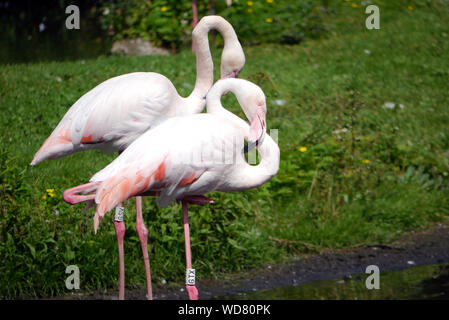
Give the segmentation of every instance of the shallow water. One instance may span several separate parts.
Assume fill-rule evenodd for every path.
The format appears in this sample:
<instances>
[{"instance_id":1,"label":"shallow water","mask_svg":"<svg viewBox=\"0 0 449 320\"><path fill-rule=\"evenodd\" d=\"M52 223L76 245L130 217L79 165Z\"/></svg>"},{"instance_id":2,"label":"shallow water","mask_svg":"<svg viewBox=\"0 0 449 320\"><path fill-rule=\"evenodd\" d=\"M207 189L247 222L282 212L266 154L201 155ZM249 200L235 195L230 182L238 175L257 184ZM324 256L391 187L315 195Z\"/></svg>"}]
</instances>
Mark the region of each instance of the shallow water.
<instances>
[{"instance_id":1,"label":"shallow water","mask_svg":"<svg viewBox=\"0 0 449 320\"><path fill-rule=\"evenodd\" d=\"M353 274L347 277L328 280L323 280L300 284L296 286L282 287L245 293L240 293L236 295L225 297L220 297L217 299L258 300L301 300L305 299L320 300L338 300L342 299L349 300L394 299L449 299L449 263L438 264L412 267L404 270L385 272L381 272L379 277L380 289L367 289L365 283L367 278L371 274Z\"/></svg>"},{"instance_id":2,"label":"shallow water","mask_svg":"<svg viewBox=\"0 0 449 320\"><path fill-rule=\"evenodd\" d=\"M80 30L67 30L63 29L53 30L46 30L42 32L36 31L28 34L23 31L14 30L13 27L7 32L0 33L0 64L31 63L46 61L63 61L83 59L90 59L98 57L102 55L108 55L112 44L112 39L104 35L104 33L96 23L86 20Z\"/></svg>"}]
</instances>

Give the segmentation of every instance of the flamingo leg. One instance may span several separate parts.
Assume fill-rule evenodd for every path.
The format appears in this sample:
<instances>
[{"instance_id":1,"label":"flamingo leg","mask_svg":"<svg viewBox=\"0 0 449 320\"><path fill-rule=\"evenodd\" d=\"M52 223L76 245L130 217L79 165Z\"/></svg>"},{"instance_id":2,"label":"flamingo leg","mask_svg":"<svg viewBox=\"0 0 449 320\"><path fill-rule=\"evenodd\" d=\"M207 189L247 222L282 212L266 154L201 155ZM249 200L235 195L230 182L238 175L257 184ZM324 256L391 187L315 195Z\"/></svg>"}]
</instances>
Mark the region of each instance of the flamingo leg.
<instances>
[{"instance_id":1,"label":"flamingo leg","mask_svg":"<svg viewBox=\"0 0 449 320\"><path fill-rule=\"evenodd\" d=\"M198 300L198 291L195 285L195 271L192 267L191 259L190 236L189 226L188 213L188 202L184 200L182 202L183 219L184 225L185 243L186 265L186 290L188 294L190 300Z\"/></svg>"},{"instance_id":2,"label":"flamingo leg","mask_svg":"<svg viewBox=\"0 0 449 320\"><path fill-rule=\"evenodd\" d=\"M198 22L198 20L197 5L196 0L192 0L192 9L193 13L192 28L196 28L195 27Z\"/></svg>"},{"instance_id":3,"label":"flamingo leg","mask_svg":"<svg viewBox=\"0 0 449 320\"><path fill-rule=\"evenodd\" d=\"M148 251L147 247L148 235L148 231L144 224L143 220L142 211L142 198L138 195L136 198L136 230L138 234L140 241L144 260L146 276L147 286L147 292L148 300L152 300L152 288L151 281L150 264Z\"/></svg>"},{"instance_id":4,"label":"flamingo leg","mask_svg":"<svg viewBox=\"0 0 449 320\"><path fill-rule=\"evenodd\" d=\"M119 261L119 300L124 300L125 284L125 276L124 253L124 244L125 226L122 216L121 219L116 216L114 221L114 225L117 238L118 245ZM120 210L122 206L121 202L116 209Z\"/></svg>"}]
</instances>

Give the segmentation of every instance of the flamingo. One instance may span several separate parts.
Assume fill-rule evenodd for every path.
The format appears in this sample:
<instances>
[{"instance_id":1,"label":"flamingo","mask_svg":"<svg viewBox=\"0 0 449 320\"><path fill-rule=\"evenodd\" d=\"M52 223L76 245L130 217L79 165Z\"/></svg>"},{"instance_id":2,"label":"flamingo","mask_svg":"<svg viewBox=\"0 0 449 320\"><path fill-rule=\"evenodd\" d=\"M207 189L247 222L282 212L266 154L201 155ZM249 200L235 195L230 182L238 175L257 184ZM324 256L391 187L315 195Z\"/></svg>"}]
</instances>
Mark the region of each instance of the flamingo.
<instances>
[{"instance_id":1,"label":"flamingo","mask_svg":"<svg viewBox=\"0 0 449 320\"><path fill-rule=\"evenodd\" d=\"M171 118L155 128L146 132L132 143L121 155L91 178L89 183L64 191L64 200L71 204L87 201L95 202L96 208L94 222L94 229L96 234L100 221L106 213L130 197L146 195L157 195L158 206L165 207L175 200L182 202L186 256L186 290L191 300L198 300L198 291L195 285L195 271L192 269L188 215L188 203L202 204L214 202L203 195L215 190L225 192L238 191L258 187L275 176L279 168L280 154L279 147L265 131L266 102L264 93L258 86L246 80L230 78L218 81L207 94L207 113ZM250 125L223 107L220 100L221 96L228 91L233 92L248 119L251 119ZM243 143L244 139L258 148L261 158L260 163L254 167L245 161Z\"/></svg>"},{"instance_id":2,"label":"flamingo","mask_svg":"<svg viewBox=\"0 0 449 320\"><path fill-rule=\"evenodd\" d=\"M234 29L225 19L219 16L205 16L192 32L192 49L196 55L196 82L192 93L186 98L180 96L169 79L160 74L151 72L138 72L126 74L106 80L82 96L69 110L35 155L30 165L35 165L46 159L55 159L77 152L92 149L122 152L138 137L146 131L156 126L170 117L198 113L202 111L205 105L205 96L213 83L213 62L209 47L208 36L209 30L216 29L221 33L224 39L224 46L221 58L221 78L237 77L245 63L245 56ZM148 299L152 299L151 280L147 243L148 232L143 222L141 208L141 198L136 196L136 229L141 243L146 272ZM123 207L118 203L114 225L117 237L119 252L119 269L120 276L119 299L124 299L124 275L123 242L125 227L123 220Z\"/></svg>"}]
</instances>

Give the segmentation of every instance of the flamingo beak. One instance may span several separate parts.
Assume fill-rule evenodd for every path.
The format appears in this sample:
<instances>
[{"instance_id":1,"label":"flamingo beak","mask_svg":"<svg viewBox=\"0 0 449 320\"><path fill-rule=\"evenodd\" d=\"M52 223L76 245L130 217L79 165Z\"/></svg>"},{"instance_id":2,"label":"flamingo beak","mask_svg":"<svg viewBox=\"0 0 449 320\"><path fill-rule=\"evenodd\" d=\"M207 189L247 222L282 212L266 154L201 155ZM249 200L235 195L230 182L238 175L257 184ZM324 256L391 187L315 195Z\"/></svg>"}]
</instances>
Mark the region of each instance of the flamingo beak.
<instances>
[{"instance_id":1,"label":"flamingo beak","mask_svg":"<svg viewBox=\"0 0 449 320\"><path fill-rule=\"evenodd\" d=\"M259 144L263 139L263 137L266 132L266 116L265 111L260 105L256 111L251 121L250 126L250 132L248 138L248 145L244 148L245 153L249 151L259 145Z\"/></svg>"},{"instance_id":2,"label":"flamingo beak","mask_svg":"<svg viewBox=\"0 0 449 320\"><path fill-rule=\"evenodd\" d=\"M229 78L238 78L240 71L241 70L235 70L230 73L226 75L221 77L220 80L226 79Z\"/></svg>"}]
</instances>

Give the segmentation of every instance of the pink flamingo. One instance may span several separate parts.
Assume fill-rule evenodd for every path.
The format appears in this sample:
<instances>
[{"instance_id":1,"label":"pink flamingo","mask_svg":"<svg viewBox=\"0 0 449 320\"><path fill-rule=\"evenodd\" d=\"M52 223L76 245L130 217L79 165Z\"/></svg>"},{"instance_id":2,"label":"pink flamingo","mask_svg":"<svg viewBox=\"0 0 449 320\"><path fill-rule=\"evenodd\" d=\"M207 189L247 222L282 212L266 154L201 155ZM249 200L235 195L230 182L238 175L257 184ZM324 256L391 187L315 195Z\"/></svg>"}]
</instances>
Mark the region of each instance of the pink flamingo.
<instances>
[{"instance_id":1,"label":"pink flamingo","mask_svg":"<svg viewBox=\"0 0 449 320\"><path fill-rule=\"evenodd\" d=\"M217 16L205 16L192 32L192 49L196 55L196 82L192 93L186 99L180 96L169 79L160 74L151 72L139 72L126 74L106 80L81 97L69 110L35 155L30 165L35 165L46 159L55 159L77 152L92 149L122 152L140 135L172 116L187 115L201 112L205 105L205 96L213 83L213 64L208 41L209 30L216 29L223 35L225 43L221 59L221 78L237 77L245 62L245 56L234 29L224 18ZM143 222L141 208L141 198L136 196L136 227L141 243L146 270L148 299L152 299L150 267L146 241L148 232ZM120 275L119 298L124 300L124 273L123 242L125 227L123 220L123 209L119 201L114 223L120 255L119 268Z\"/></svg>"},{"instance_id":2,"label":"pink flamingo","mask_svg":"<svg viewBox=\"0 0 449 320\"><path fill-rule=\"evenodd\" d=\"M265 133L266 126L265 122L266 106L265 97L262 90L251 82L240 79L225 79L217 82L210 90L207 96L207 113L169 119L157 127L144 133L111 163L92 177L89 183L64 191L64 201L73 204L89 200L96 205L94 228L96 233L100 221L106 213L130 197L146 195L157 195L157 203L164 208L174 200L181 201L183 210L186 254L186 289L190 299L198 299L198 292L193 281L195 272L192 268L188 216L188 203L201 204L214 202L203 195L215 190L227 192L243 190L257 187L269 180L277 173L279 167L280 153L278 146L269 135ZM227 91L233 92L248 119L251 119L250 125L222 107L220 97ZM257 146L261 157L260 163L255 166L249 165L245 160L243 143L245 138L249 145ZM85 195L78 195L81 191Z\"/></svg>"}]
</instances>

